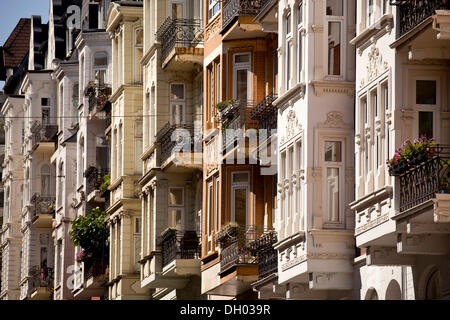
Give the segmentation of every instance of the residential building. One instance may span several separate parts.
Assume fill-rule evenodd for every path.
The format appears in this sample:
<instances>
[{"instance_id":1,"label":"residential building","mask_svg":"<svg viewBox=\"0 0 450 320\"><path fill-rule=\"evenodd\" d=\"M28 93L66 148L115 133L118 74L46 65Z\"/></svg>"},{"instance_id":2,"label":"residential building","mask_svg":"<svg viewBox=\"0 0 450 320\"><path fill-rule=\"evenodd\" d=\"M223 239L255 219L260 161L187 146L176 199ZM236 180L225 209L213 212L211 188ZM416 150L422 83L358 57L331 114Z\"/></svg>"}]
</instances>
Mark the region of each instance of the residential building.
<instances>
[{"instance_id":1,"label":"residential building","mask_svg":"<svg viewBox=\"0 0 450 320\"><path fill-rule=\"evenodd\" d=\"M21 141L23 121L23 108L25 100L24 96L20 90L20 84L28 63L28 54L31 19L20 19L13 31L1 49L0 59L1 63L0 74L0 79L5 80L2 94L1 116L4 121L4 148L2 152L2 189L5 190L3 197L0 201L3 205L1 211L0 247L1 257L1 273L0 300L19 300L20 265L21 257L21 219L22 205L18 197L12 195L20 194L23 182L22 158L23 152Z\"/></svg>"},{"instance_id":2,"label":"residential building","mask_svg":"<svg viewBox=\"0 0 450 320\"><path fill-rule=\"evenodd\" d=\"M141 154L136 154L136 160L143 170L139 183L141 186L142 216L136 219L139 223L139 229L134 229L136 241L133 248L142 250L134 252L141 277L141 288L151 289L151 299L201 299L200 280L200 227L202 204L202 148L201 135L203 98L202 77L203 51L203 14L200 0L170 1L145 0L144 7L142 71L139 75L143 77L143 99L142 110L143 120L140 124L144 132L139 132L142 145Z\"/></svg>"},{"instance_id":3,"label":"residential building","mask_svg":"<svg viewBox=\"0 0 450 320\"><path fill-rule=\"evenodd\" d=\"M360 287L354 298L367 300L386 299L449 299L449 241L448 214L450 205L448 164L450 135L449 118L449 65L450 7L447 1L361 1L357 7L356 36L351 42L357 50L356 69L355 156L356 171L355 190L355 201L350 204L355 213L356 224L355 229L356 244L361 250L361 255L355 259L355 278L360 279ZM406 170L390 169L385 159L391 159L408 145L407 140L416 143L415 139L423 135L434 140L435 146L429 146L425 159L411 159Z\"/></svg>"},{"instance_id":4,"label":"residential building","mask_svg":"<svg viewBox=\"0 0 450 320\"><path fill-rule=\"evenodd\" d=\"M140 62L143 55L143 1L120 1L111 3L108 13L106 30L110 35L112 43L112 93L109 100L111 104L111 165L110 204L106 211L106 219L110 227L110 239L108 296L110 300L141 299L150 299L149 289L141 288L140 261L141 203L139 196L141 189L137 181L142 177L142 156L143 98L142 71Z\"/></svg>"},{"instance_id":5,"label":"residential building","mask_svg":"<svg viewBox=\"0 0 450 320\"><path fill-rule=\"evenodd\" d=\"M274 172L268 175L254 156L255 149L258 145L257 139L263 139L257 130L259 123L256 113L257 105L262 106L273 96L277 86L277 70L274 63L277 50L277 37L273 34L264 31L260 24L254 21L261 9L265 9L263 1L247 1L231 0L223 2L215 1L204 1L205 27L204 40L203 85L204 90L203 129L204 154L203 161L202 260L201 274L202 280L202 293L208 295L208 299L252 299L257 297L250 284L258 280L258 266L256 252L252 248L254 241L268 232L272 231L272 220L276 195Z\"/></svg>"}]
</instances>

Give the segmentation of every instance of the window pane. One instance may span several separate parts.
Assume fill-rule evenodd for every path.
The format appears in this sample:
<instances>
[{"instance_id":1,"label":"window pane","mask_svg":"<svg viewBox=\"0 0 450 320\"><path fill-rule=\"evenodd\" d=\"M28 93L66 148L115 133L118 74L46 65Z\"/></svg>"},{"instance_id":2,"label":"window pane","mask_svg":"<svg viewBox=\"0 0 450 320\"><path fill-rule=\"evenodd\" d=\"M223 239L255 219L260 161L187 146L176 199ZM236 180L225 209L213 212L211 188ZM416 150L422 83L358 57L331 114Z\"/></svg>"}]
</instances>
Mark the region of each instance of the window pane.
<instances>
[{"instance_id":1,"label":"window pane","mask_svg":"<svg viewBox=\"0 0 450 320\"><path fill-rule=\"evenodd\" d=\"M325 161L334 162L338 162L342 161L341 156L341 142L339 141L326 141L325 144Z\"/></svg>"},{"instance_id":2,"label":"window pane","mask_svg":"<svg viewBox=\"0 0 450 320\"><path fill-rule=\"evenodd\" d=\"M246 172L242 172L244 173L233 173L233 183L246 182L248 182L248 173Z\"/></svg>"},{"instance_id":3,"label":"window pane","mask_svg":"<svg viewBox=\"0 0 450 320\"><path fill-rule=\"evenodd\" d=\"M234 192L234 204L235 222L240 225L246 225L246 221L247 199L247 194L246 189L235 189Z\"/></svg>"},{"instance_id":4,"label":"window pane","mask_svg":"<svg viewBox=\"0 0 450 320\"><path fill-rule=\"evenodd\" d=\"M286 89L289 90L290 88L291 70L292 49L292 43L290 42L287 43L286 60Z\"/></svg>"},{"instance_id":5,"label":"window pane","mask_svg":"<svg viewBox=\"0 0 450 320\"><path fill-rule=\"evenodd\" d=\"M48 98L41 98L41 106L49 106L50 104L50 99Z\"/></svg>"},{"instance_id":6,"label":"window pane","mask_svg":"<svg viewBox=\"0 0 450 320\"><path fill-rule=\"evenodd\" d=\"M341 22L328 22L328 48L329 52L328 57L328 75L340 75L341 73L340 65L341 55Z\"/></svg>"},{"instance_id":7,"label":"window pane","mask_svg":"<svg viewBox=\"0 0 450 320\"><path fill-rule=\"evenodd\" d=\"M213 201L212 203L213 195L213 187L211 183L208 187L208 197L207 202L208 200L208 205L207 210L208 210L207 214L207 218L208 226L207 224L208 235L211 235L212 225L212 209Z\"/></svg>"},{"instance_id":8,"label":"window pane","mask_svg":"<svg viewBox=\"0 0 450 320\"><path fill-rule=\"evenodd\" d=\"M433 137L433 112L419 112L419 136L424 135L425 135L429 138Z\"/></svg>"},{"instance_id":9,"label":"window pane","mask_svg":"<svg viewBox=\"0 0 450 320\"><path fill-rule=\"evenodd\" d=\"M302 23L303 17L303 4L301 1L299 5L298 4L297 13L297 23L300 24Z\"/></svg>"},{"instance_id":10,"label":"window pane","mask_svg":"<svg viewBox=\"0 0 450 320\"><path fill-rule=\"evenodd\" d=\"M171 87L171 91L170 98L173 99L184 99L184 85L182 84L172 84Z\"/></svg>"},{"instance_id":11,"label":"window pane","mask_svg":"<svg viewBox=\"0 0 450 320\"><path fill-rule=\"evenodd\" d=\"M247 99L248 86L247 75L247 69L240 69L238 70L237 71L237 99L241 101L246 101Z\"/></svg>"},{"instance_id":12,"label":"window pane","mask_svg":"<svg viewBox=\"0 0 450 320\"><path fill-rule=\"evenodd\" d=\"M327 212L329 221L339 221L339 168L327 168Z\"/></svg>"},{"instance_id":13,"label":"window pane","mask_svg":"<svg viewBox=\"0 0 450 320\"><path fill-rule=\"evenodd\" d=\"M328 15L337 16L342 16L343 14L343 0L327 0L326 10L326 14Z\"/></svg>"},{"instance_id":14,"label":"window pane","mask_svg":"<svg viewBox=\"0 0 450 320\"><path fill-rule=\"evenodd\" d=\"M96 53L94 59L94 66L107 66L107 57L106 53Z\"/></svg>"},{"instance_id":15,"label":"window pane","mask_svg":"<svg viewBox=\"0 0 450 320\"><path fill-rule=\"evenodd\" d=\"M179 209L170 209L169 212L169 227L174 229L181 230L182 228L181 220L182 218L182 211Z\"/></svg>"},{"instance_id":16,"label":"window pane","mask_svg":"<svg viewBox=\"0 0 450 320\"><path fill-rule=\"evenodd\" d=\"M286 34L289 34L291 31L291 27L290 14L289 12L286 16L285 20L285 24Z\"/></svg>"},{"instance_id":17,"label":"window pane","mask_svg":"<svg viewBox=\"0 0 450 320\"><path fill-rule=\"evenodd\" d=\"M169 205L182 205L183 203L183 189L179 188L170 188L169 193Z\"/></svg>"},{"instance_id":18,"label":"window pane","mask_svg":"<svg viewBox=\"0 0 450 320\"><path fill-rule=\"evenodd\" d=\"M183 17L183 7L182 3L172 3L172 19L182 19Z\"/></svg>"},{"instance_id":19,"label":"window pane","mask_svg":"<svg viewBox=\"0 0 450 320\"><path fill-rule=\"evenodd\" d=\"M248 63L250 61L250 57L249 54L238 54L240 55L235 55L235 63Z\"/></svg>"},{"instance_id":20,"label":"window pane","mask_svg":"<svg viewBox=\"0 0 450 320\"><path fill-rule=\"evenodd\" d=\"M436 81L421 80L417 80L416 83L416 103L419 104L436 104Z\"/></svg>"}]
</instances>

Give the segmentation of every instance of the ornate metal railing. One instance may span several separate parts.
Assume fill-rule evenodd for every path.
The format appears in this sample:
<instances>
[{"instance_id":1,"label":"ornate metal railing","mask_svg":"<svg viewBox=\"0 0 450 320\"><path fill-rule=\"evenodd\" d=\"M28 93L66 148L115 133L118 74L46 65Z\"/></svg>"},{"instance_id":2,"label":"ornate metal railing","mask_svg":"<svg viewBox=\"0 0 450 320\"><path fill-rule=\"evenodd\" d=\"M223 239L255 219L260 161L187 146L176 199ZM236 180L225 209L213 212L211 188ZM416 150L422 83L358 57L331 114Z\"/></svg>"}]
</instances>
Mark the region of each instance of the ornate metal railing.
<instances>
[{"instance_id":1,"label":"ornate metal railing","mask_svg":"<svg viewBox=\"0 0 450 320\"><path fill-rule=\"evenodd\" d=\"M203 42L203 22L199 19L173 19L168 17L160 27L157 32L157 38L161 43L162 47L161 60L164 61L174 47L196 47L199 43Z\"/></svg>"},{"instance_id":2,"label":"ornate metal railing","mask_svg":"<svg viewBox=\"0 0 450 320\"><path fill-rule=\"evenodd\" d=\"M222 134L223 150L226 150L228 146L232 145L238 140L243 138L243 130L251 128L257 128L258 122L251 118L251 112L255 105L254 101L240 100L232 100L227 106L222 108L216 115L216 121L221 124Z\"/></svg>"},{"instance_id":3,"label":"ornate metal railing","mask_svg":"<svg viewBox=\"0 0 450 320\"><path fill-rule=\"evenodd\" d=\"M436 193L450 193L450 146L438 146L431 149L431 153L417 165L412 166L403 173L398 175L400 191L400 213L409 209L433 198Z\"/></svg>"},{"instance_id":4,"label":"ornate metal railing","mask_svg":"<svg viewBox=\"0 0 450 320\"><path fill-rule=\"evenodd\" d=\"M224 3L223 7L222 20L222 30L226 28L236 17L241 16L256 16L260 10L261 6L262 0L229 0Z\"/></svg>"},{"instance_id":5,"label":"ornate metal railing","mask_svg":"<svg viewBox=\"0 0 450 320\"><path fill-rule=\"evenodd\" d=\"M40 266L34 266L30 268L29 274L31 278L31 287L32 289L45 287L51 289L54 287L54 269L51 267L45 267L41 268Z\"/></svg>"},{"instance_id":6,"label":"ornate metal railing","mask_svg":"<svg viewBox=\"0 0 450 320\"><path fill-rule=\"evenodd\" d=\"M88 98L89 104L89 111L92 112L96 107L98 112L102 110L108 100L112 92L111 86L107 84L103 84L101 85L92 81L90 81L88 85L85 89L85 94Z\"/></svg>"},{"instance_id":7,"label":"ornate metal railing","mask_svg":"<svg viewBox=\"0 0 450 320\"><path fill-rule=\"evenodd\" d=\"M157 141L160 145L160 162L163 163L175 152L185 152L188 148L189 152L193 152L194 142L194 129L193 125L183 124L174 124L166 123L166 125L157 133L156 137Z\"/></svg>"},{"instance_id":8,"label":"ornate metal railing","mask_svg":"<svg viewBox=\"0 0 450 320\"><path fill-rule=\"evenodd\" d=\"M258 263L258 279L262 279L272 274L277 272L278 268L278 255L277 250L274 249L273 246L277 241L277 233L273 230L271 230L266 232L260 237L254 241L249 244L253 254L256 256Z\"/></svg>"},{"instance_id":9,"label":"ornate metal railing","mask_svg":"<svg viewBox=\"0 0 450 320\"><path fill-rule=\"evenodd\" d=\"M34 210L34 216L38 215L39 214L53 214L55 209L55 205L56 197L54 196L41 196L40 194L36 193L35 193L30 200Z\"/></svg>"},{"instance_id":10,"label":"ornate metal railing","mask_svg":"<svg viewBox=\"0 0 450 320\"><path fill-rule=\"evenodd\" d=\"M272 93L267 96L251 110L251 118L258 121L258 129L266 129L268 132L268 137L271 131L277 129L277 120L278 108L272 104L275 99L276 101L277 95L274 93Z\"/></svg>"},{"instance_id":11,"label":"ornate metal railing","mask_svg":"<svg viewBox=\"0 0 450 320\"><path fill-rule=\"evenodd\" d=\"M434 14L436 10L443 9L450 9L450 0L391 0L389 4L399 6L399 36L402 36L407 33L413 29L422 22Z\"/></svg>"},{"instance_id":12,"label":"ornate metal railing","mask_svg":"<svg viewBox=\"0 0 450 320\"><path fill-rule=\"evenodd\" d=\"M38 143L43 142L56 142L57 138L58 126L54 124L43 124L37 123L35 126L34 124L32 130L31 128L32 134L32 147L36 146Z\"/></svg>"},{"instance_id":13,"label":"ornate metal railing","mask_svg":"<svg viewBox=\"0 0 450 320\"><path fill-rule=\"evenodd\" d=\"M100 186L104 183L103 177L107 174L109 174L109 169L98 168L91 166L89 168L85 170L84 175L86 178L87 185L86 186L86 194L90 194L91 192L95 190L99 190Z\"/></svg>"},{"instance_id":14,"label":"ornate metal railing","mask_svg":"<svg viewBox=\"0 0 450 320\"><path fill-rule=\"evenodd\" d=\"M196 259L200 257L201 249L198 237L196 231L182 231L171 229L167 229L161 236L161 242L162 264L163 268L171 262L176 259Z\"/></svg>"},{"instance_id":15,"label":"ornate metal railing","mask_svg":"<svg viewBox=\"0 0 450 320\"><path fill-rule=\"evenodd\" d=\"M252 250L251 243L260 237L263 232L263 227L252 225L250 226L228 225L219 232L216 236L216 243L218 243L220 247L220 253L221 273L226 271L229 269L238 265L247 264L257 265L257 259L254 250Z\"/></svg>"}]
</instances>

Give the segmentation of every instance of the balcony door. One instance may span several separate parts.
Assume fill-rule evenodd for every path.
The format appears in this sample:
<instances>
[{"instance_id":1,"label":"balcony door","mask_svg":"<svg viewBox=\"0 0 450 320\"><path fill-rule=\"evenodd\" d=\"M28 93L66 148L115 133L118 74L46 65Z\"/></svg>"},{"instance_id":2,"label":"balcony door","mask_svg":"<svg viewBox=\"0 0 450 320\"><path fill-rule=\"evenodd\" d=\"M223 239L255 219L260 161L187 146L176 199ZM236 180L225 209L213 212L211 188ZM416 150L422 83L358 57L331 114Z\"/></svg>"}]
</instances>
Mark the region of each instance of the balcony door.
<instances>
[{"instance_id":1,"label":"balcony door","mask_svg":"<svg viewBox=\"0 0 450 320\"><path fill-rule=\"evenodd\" d=\"M237 223L240 226L246 226L250 224L249 211L249 172L232 172L231 198L231 222Z\"/></svg>"},{"instance_id":2,"label":"balcony door","mask_svg":"<svg viewBox=\"0 0 450 320\"><path fill-rule=\"evenodd\" d=\"M169 1L169 13L171 18L174 19L186 19L186 4L185 0L173 0Z\"/></svg>"},{"instance_id":3,"label":"balcony door","mask_svg":"<svg viewBox=\"0 0 450 320\"><path fill-rule=\"evenodd\" d=\"M236 81L233 81L233 99L236 99L240 101L249 101L251 97L251 58L250 53L239 53L233 55L233 79Z\"/></svg>"}]
</instances>

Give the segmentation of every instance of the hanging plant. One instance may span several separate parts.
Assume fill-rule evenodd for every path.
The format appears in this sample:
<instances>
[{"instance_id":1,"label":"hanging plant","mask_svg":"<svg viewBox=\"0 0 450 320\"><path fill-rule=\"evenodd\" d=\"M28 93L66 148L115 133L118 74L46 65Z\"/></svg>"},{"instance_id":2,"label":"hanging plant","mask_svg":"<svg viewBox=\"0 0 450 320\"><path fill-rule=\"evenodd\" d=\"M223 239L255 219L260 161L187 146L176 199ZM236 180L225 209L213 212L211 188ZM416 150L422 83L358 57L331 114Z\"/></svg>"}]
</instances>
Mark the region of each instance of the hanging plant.
<instances>
[{"instance_id":1,"label":"hanging plant","mask_svg":"<svg viewBox=\"0 0 450 320\"><path fill-rule=\"evenodd\" d=\"M96 206L87 216L80 216L73 221L72 222L72 228L69 234L74 245L82 247L83 253L79 258L84 260L90 257L98 257L108 252L108 245L109 231L105 222L104 221L105 213Z\"/></svg>"}]
</instances>

